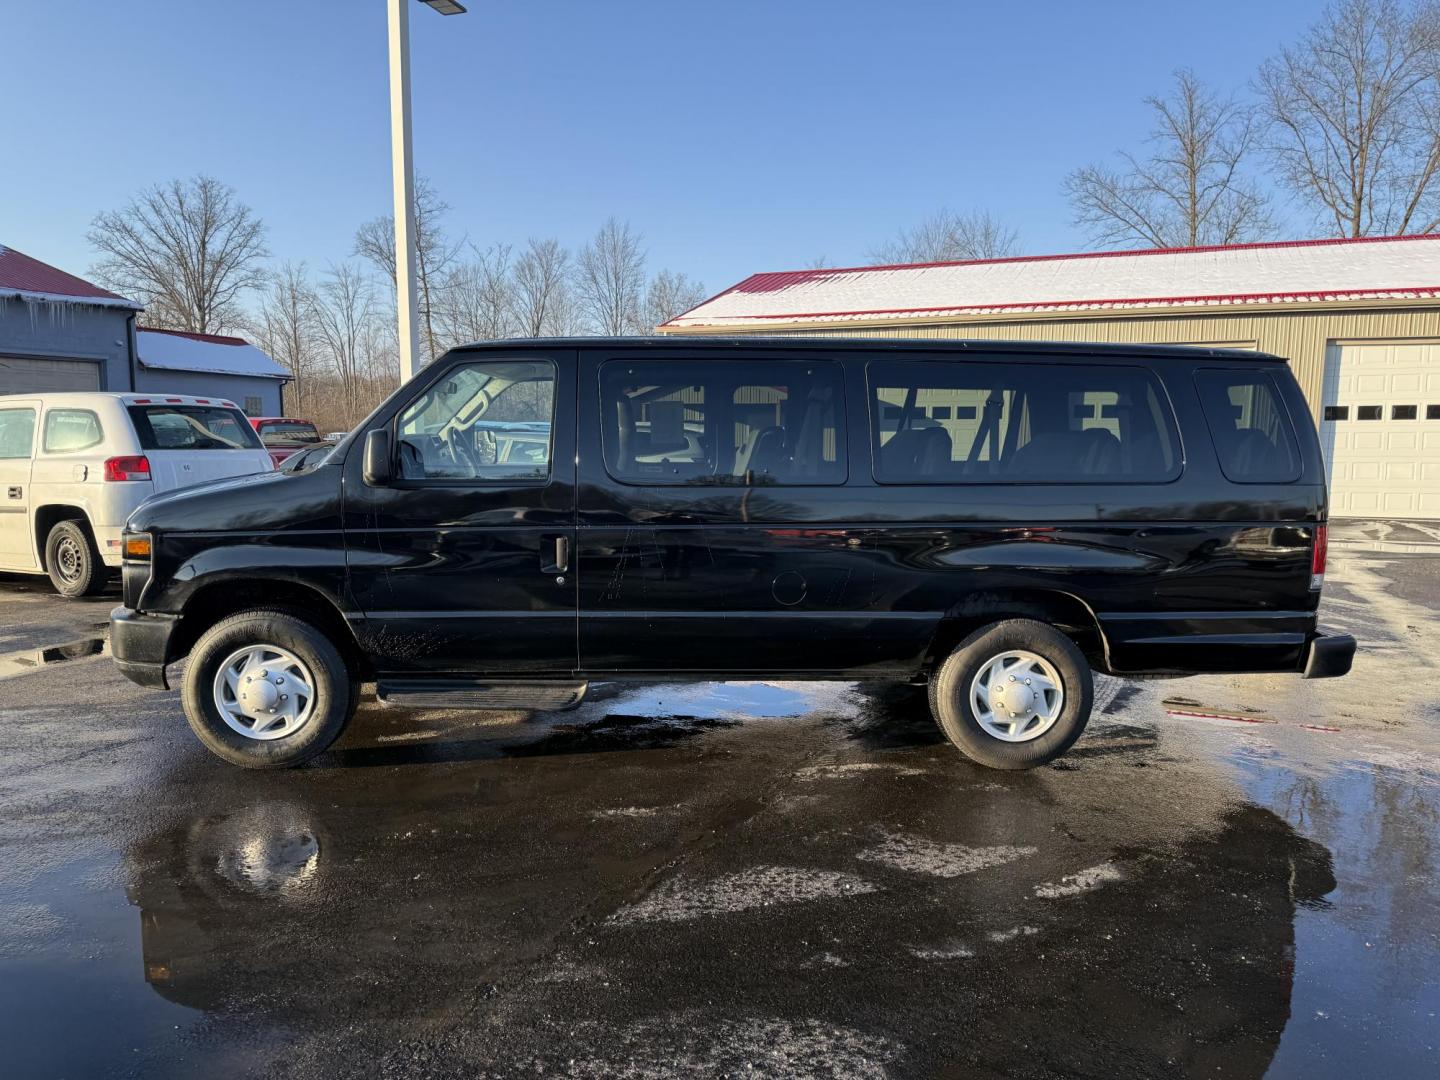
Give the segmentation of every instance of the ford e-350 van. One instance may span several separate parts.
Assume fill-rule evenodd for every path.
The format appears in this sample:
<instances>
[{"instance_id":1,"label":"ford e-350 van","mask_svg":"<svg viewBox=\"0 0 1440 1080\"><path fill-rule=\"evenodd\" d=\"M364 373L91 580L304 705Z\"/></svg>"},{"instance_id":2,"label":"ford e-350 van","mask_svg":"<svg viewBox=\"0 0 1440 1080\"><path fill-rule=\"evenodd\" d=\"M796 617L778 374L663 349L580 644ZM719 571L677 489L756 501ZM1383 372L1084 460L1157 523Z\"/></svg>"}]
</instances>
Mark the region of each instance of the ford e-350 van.
<instances>
[{"instance_id":1,"label":"ford e-350 van","mask_svg":"<svg viewBox=\"0 0 1440 1080\"><path fill-rule=\"evenodd\" d=\"M124 605L112 614L114 660L138 684L167 687L166 664L188 655L182 700L194 733L223 760L250 767L293 766L328 747L354 713L361 680L374 680L380 701L401 706L562 708L579 701L589 680L880 679L926 682L936 721L961 752L992 768L1029 768L1059 756L1081 735L1092 706L1092 670L1123 676L1243 671L1336 677L1349 671L1356 642L1315 627L1325 562L1326 485L1314 425L1296 382L1280 358L1222 349L871 340L658 338L509 341L455 349L394 393L313 472L254 476L152 499L132 516L124 537Z\"/></svg>"}]
</instances>

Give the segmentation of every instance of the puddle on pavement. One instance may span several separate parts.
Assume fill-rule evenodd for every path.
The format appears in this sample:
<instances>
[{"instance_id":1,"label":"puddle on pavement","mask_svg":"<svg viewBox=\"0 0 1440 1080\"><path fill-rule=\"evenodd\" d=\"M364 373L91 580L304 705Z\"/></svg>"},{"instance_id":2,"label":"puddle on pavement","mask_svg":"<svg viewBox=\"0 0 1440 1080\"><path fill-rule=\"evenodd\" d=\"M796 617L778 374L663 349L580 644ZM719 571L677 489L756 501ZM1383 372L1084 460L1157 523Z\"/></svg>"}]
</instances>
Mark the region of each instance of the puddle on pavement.
<instances>
[{"instance_id":1,"label":"puddle on pavement","mask_svg":"<svg viewBox=\"0 0 1440 1080\"><path fill-rule=\"evenodd\" d=\"M27 674L46 667L88 657L109 654L108 639L102 635L57 645L0 654L0 679Z\"/></svg>"}]
</instances>

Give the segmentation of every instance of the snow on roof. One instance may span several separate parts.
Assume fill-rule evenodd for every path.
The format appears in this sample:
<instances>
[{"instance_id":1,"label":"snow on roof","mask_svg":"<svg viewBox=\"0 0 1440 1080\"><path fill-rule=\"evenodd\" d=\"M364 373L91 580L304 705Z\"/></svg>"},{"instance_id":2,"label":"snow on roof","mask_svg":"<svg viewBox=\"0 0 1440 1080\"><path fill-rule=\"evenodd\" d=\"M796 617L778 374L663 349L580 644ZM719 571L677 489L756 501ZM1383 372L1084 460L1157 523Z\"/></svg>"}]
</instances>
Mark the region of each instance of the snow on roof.
<instances>
[{"instance_id":1,"label":"snow on roof","mask_svg":"<svg viewBox=\"0 0 1440 1080\"><path fill-rule=\"evenodd\" d=\"M187 371L287 379L292 377L291 373L261 350L238 337L137 327L137 345L140 364L148 369Z\"/></svg>"},{"instance_id":2,"label":"snow on roof","mask_svg":"<svg viewBox=\"0 0 1440 1080\"><path fill-rule=\"evenodd\" d=\"M0 298L17 298L28 302L81 303L98 306L141 310L141 305L11 248L0 245Z\"/></svg>"},{"instance_id":3,"label":"snow on roof","mask_svg":"<svg viewBox=\"0 0 1440 1080\"><path fill-rule=\"evenodd\" d=\"M1188 308L1326 301L1440 299L1440 236L1405 236L1025 257L957 262L758 273L662 325L674 329L754 326L785 322L835 323L932 317L1153 308Z\"/></svg>"}]
</instances>

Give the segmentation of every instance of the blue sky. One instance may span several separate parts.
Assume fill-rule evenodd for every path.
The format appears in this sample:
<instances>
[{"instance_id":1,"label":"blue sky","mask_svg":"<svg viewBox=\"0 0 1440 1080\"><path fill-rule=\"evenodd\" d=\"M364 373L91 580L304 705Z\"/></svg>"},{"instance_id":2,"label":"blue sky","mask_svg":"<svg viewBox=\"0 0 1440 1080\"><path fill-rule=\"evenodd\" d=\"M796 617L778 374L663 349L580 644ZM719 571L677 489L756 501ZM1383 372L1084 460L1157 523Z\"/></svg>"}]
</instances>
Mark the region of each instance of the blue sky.
<instances>
[{"instance_id":1,"label":"blue sky","mask_svg":"<svg viewBox=\"0 0 1440 1080\"><path fill-rule=\"evenodd\" d=\"M1027 253L1084 248L1059 189L1069 169L1139 143L1150 122L1141 98L1167 88L1171 70L1188 65L1219 88L1242 90L1263 58L1295 39L1323 7L1319 2L1073 3L850 2L469 0L470 14L446 19L416 3L411 12L417 164L452 206L448 226L484 244L549 234L577 246L612 212L644 234L651 268L683 269L715 291L755 270L795 268L820 255L842 265L865 261L865 251L939 206L988 208L1018 229ZM265 219L273 255L321 266L349 254L355 225L387 211L390 198L384 0L70 0L66 3L0 2L0 98L7 106L0 160L0 242L82 274L94 259L84 236L91 218L153 182L205 171L229 183ZM1308 236L1317 230L1301 216L1291 231Z\"/></svg>"}]
</instances>

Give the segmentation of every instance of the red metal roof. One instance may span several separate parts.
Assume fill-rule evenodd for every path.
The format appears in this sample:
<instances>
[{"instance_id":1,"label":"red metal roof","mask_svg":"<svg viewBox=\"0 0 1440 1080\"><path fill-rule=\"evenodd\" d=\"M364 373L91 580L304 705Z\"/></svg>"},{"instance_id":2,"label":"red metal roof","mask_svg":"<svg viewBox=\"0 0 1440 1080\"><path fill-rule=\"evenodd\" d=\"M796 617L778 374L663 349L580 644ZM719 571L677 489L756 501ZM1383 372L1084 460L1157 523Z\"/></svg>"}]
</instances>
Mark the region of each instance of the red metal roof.
<instances>
[{"instance_id":1,"label":"red metal roof","mask_svg":"<svg viewBox=\"0 0 1440 1080\"><path fill-rule=\"evenodd\" d=\"M11 248L0 246L0 293L38 299L87 301L105 306L126 306L139 310L141 305Z\"/></svg>"},{"instance_id":2,"label":"red metal roof","mask_svg":"<svg viewBox=\"0 0 1440 1080\"><path fill-rule=\"evenodd\" d=\"M166 334L198 341L222 345L243 346L248 344L243 338L232 336L166 329L138 325L136 329L147 333Z\"/></svg>"},{"instance_id":3,"label":"red metal roof","mask_svg":"<svg viewBox=\"0 0 1440 1080\"><path fill-rule=\"evenodd\" d=\"M854 320L1165 307L1181 308L1365 300L1431 300L1440 298L1440 235L1286 241L1178 249L1147 249L756 273L667 322L666 327L714 328L783 321L841 322Z\"/></svg>"}]
</instances>

